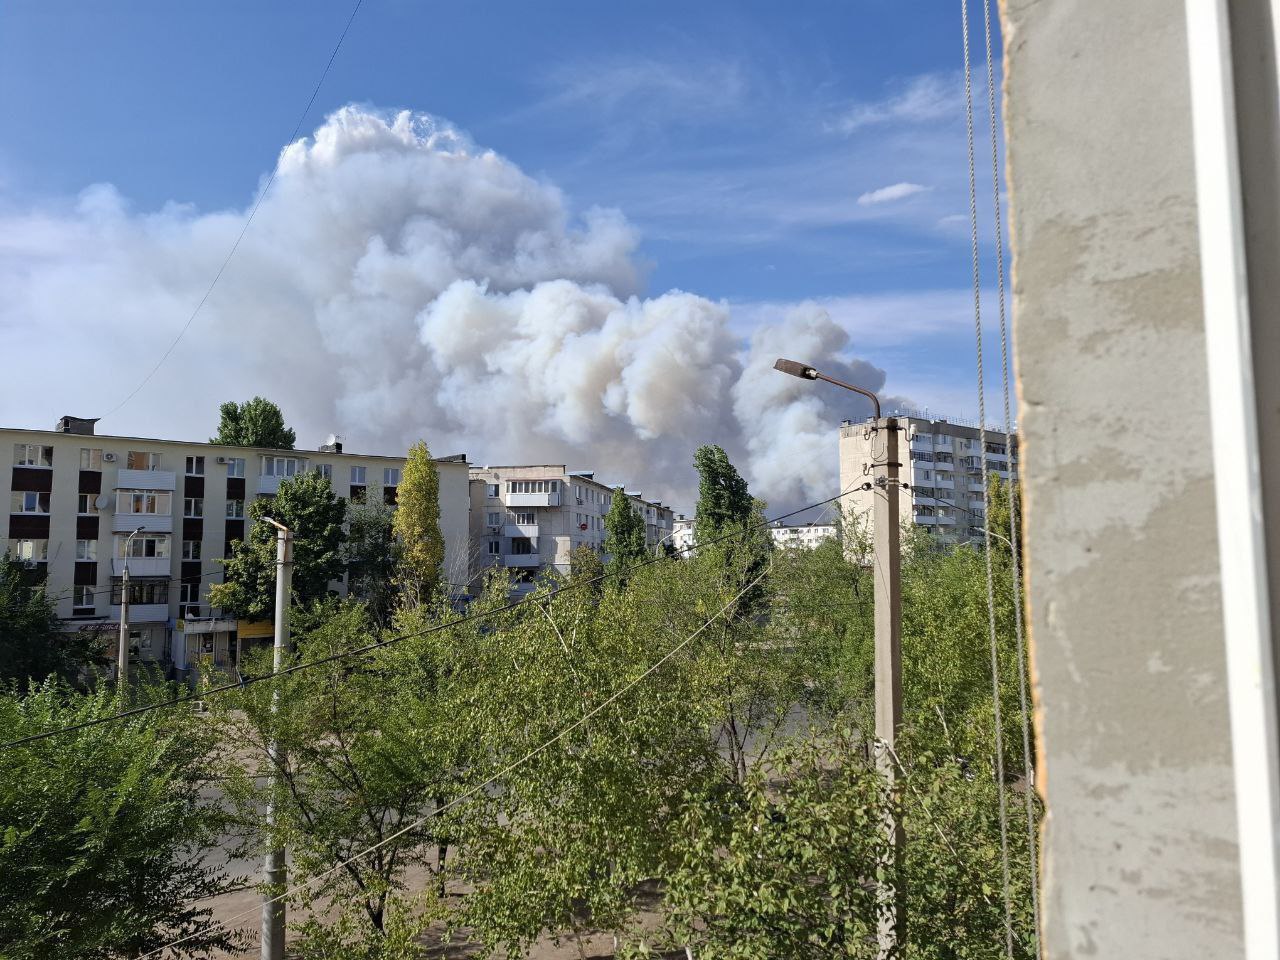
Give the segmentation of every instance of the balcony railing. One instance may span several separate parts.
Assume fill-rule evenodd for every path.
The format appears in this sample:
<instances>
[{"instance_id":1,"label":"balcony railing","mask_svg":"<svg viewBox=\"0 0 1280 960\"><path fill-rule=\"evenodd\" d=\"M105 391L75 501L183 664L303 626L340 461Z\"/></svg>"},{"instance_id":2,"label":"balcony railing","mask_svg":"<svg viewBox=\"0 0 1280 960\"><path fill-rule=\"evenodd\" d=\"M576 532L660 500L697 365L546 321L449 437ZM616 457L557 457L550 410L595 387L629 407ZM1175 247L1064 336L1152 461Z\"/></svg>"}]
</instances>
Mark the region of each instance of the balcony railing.
<instances>
[{"instance_id":1,"label":"balcony railing","mask_svg":"<svg viewBox=\"0 0 1280 960\"><path fill-rule=\"evenodd\" d=\"M115 513L112 519L112 531L118 533L128 533L140 528L145 531L158 532L171 532L173 528L173 517L168 514Z\"/></svg>"},{"instance_id":2,"label":"balcony railing","mask_svg":"<svg viewBox=\"0 0 1280 960\"><path fill-rule=\"evenodd\" d=\"M508 537L520 537L532 539L536 539L539 532L539 526L536 522L533 524L521 524L513 522L506 522L502 527L502 535Z\"/></svg>"},{"instance_id":3,"label":"balcony railing","mask_svg":"<svg viewBox=\"0 0 1280 960\"><path fill-rule=\"evenodd\" d=\"M169 616L169 604L129 604L129 624L162 623L167 621ZM118 605L113 605L110 617L113 621L119 622L122 608Z\"/></svg>"},{"instance_id":4,"label":"balcony railing","mask_svg":"<svg viewBox=\"0 0 1280 960\"><path fill-rule=\"evenodd\" d=\"M175 491L176 486L176 475L174 471L151 470L140 470L124 468L120 468L117 472L115 488L122 489L157 490Z\"/></svg>"},{"instance_id":5,"label":"balcony railing","mask_svg":"<svg viewBox=\"0 0 1280 960\"><path fill-rule=\"evenodd\" d=\"M503 556L503 562L505 567L536 567L540 565L540 555L536 553L530 554L507 554Z\"/></svg>"},{"instance_id":6,"label":"balcony railing","mask_svg":"<svg viewBox=\"0 0 1280 960\"><path fill-rule=\"evenodd\" d=\"M556 507L560 505L560 494L556 492L542 492L540 493L505 493L503 498L506 505L510 507Z\"/></svg>"},{"instance_id":7,"label":"balcony railing","mask_svg":"<svg viewBox=\"0 0 1280 960\"><path fill-rule=\"evenodd\" d=\"M172 561L170 557L130 557L127 561L130 576L135 578L148 577L166 577L170 575ZM124 558L112 557L112 576L122 576L126 562Z\"/></svg>"}]
</instances>

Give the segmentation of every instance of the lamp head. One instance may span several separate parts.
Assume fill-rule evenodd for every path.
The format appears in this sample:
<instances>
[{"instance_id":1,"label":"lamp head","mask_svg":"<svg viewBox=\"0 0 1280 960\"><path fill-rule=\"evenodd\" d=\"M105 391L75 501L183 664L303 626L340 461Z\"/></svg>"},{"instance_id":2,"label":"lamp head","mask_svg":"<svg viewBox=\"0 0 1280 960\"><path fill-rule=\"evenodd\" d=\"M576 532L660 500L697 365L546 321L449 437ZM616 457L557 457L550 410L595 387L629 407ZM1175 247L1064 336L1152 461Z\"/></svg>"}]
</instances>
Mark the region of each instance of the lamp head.
<instances>
[{"instance_id":1,"label":"lamp head","mask_svg":"<svg viewBox=\"0 0 1280 960\"><path fill-rule=\"evenodd\" d=\"M815 380L818 376L817 369L797 361L779 358L775 361L774 368L779 371L802 379Z\"/></svg>"}]
</instances>

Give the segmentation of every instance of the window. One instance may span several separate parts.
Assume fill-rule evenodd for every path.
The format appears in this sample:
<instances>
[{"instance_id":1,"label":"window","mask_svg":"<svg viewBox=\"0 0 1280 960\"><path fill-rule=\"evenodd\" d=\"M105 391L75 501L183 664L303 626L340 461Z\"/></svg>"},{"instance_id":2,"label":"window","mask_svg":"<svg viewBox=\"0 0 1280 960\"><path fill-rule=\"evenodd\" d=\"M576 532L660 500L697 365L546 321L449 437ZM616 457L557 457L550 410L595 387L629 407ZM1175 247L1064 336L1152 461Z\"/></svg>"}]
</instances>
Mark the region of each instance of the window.
<instances>
[{"instance_id":1,"label":"window","mask_svg":"<svg viewBox=\"0 0 1280 960\"><path fill-rule=\"evenodd\" d=\"M501 521L500 513L496 512L487 512L486 517L486 523L490 526L499 526Z\"/></svg>"},{"instance_id":2,"label":"window","mask_svg":"<svg viewBox=\"0 0 1280 960\"><path fill-rule=\"evenodd\" d=\"M189 476L203 476L205 473L205 456L187 456L185 459L185 473Z\"/></svg>"},{"instance_id":3,"label":"window","mask_svg":"<svg viewBox=\"0 0 1280 960\"><path fill-rule=\"evenodd\" d=\"M203 498L184 498L184 518L199 518L203 517Z\"/></svg>"},{"instance_id":4,"label":"window","mask_svg":"<svg viewBox=\"0 0 1280 960\"><path fill-rule=\"evenodd\" d=\"M96 496L93 494L78 494L77 503L77 511L78 515L95 515L99 512L96 503Z\"/></svg>"},{"instance_id":5,"label":"window","mask_svg":"<svg viewBox=\"0 0 1280 960\"><path fill-rule=\"evenodd\" d=\"M14 491L11 497L11 513L48 514L50 509L50 494L46 492L22 491Z\"/></svg>"},{"instance_id":6,"label":"window","mask_svg":"<svg viewBox=\"0 0 1280 960\"><path fill-rule=\"evenodd\" d=\"M226 518L241 519L244 517L244 501L239 499L229 499L226 503Z\"/></svg>"},{"instance_id":7,"label":"window","mask_svg":"<svg viewBox=\"0 0 1280 960\"><path fill-rule=\"evenodd\" d=\"M80 448L80 469L99 471L102 469L102 457L103 451L99 448Z\"/></svg>"},{"instance_id":8,"label":"window","mask_svg":"<svg viewBox=\"0 0 1280 960\"><path fill-rule=\"evenodd\" d=\"M320 475L326 480L332 482L332 464L316 464L313 468L314 472Z\"/></svg>"},{"instance_id":9,"label":"window","mask_svg":"<svg viewBox=\"0 0 1280 960\"><path fill-rule=\"evenodd\" d=\"M245 475L245 458L227 458L227 476L230 478L243 478Z\"/></svg>"},{"instance_id":10,"label":"window","mask_svg":"<svg viewBox=\"0 0 1280 960\"><path fill-rule=\"evenodd\" d=\"M202 543L198 540L184 540L182 543L182 560L197 560L201 559L202 551Z\"/></svg>"},{"instance_id":11,"label":"window","mask_svg":"<svg viewBox=\"0 0 1280 960\"><path fill-rule=\"evenodd\" d=\"M362 486L366 484L366 468L363 466L350 466L350 484Z\"/></svg>"},{"instance_id":12,"label":"window","mask_svg":"<svg viewBox=\"0 0 1280 960\"><path fill-rule=\"evenodd\" d=\"M366 502L366 489L362 486L352 486L350 493L350 501L353 503L361 504Z\"/></svg>"},{"instance_id":13,"label":"window","mask_svg":"<svg viewBox=\"0 0 1280 960\"><path fill-rule=\"evenodd\" d=\"M127 490L119 490L117 494L117 513L153 515L170 515L172 511L172 494L163 491Z\"/></svg>"},{"instance_id":14,"label":"window","mask_svg":"<svg viewBox=\"0 0 1280 960\"><path fill-rule=\"evenodd\" d=\"M159 604L168 604L168 581L135 581L130 581L129 600L130 605ZM120 605L122 596L122 583L118 580L113 582L111 601L113 605Z\"/></svg>"},{"instance_id":15,"label":"window","mask_svg":"<svg viewBox=\"0 0 1280 960\"><path fill-rule=\"evenodd\" d=\"M517 480L507 482L508 493L525 494L556 492L558 487L557 481L533 480Z\"/></svg>"},{"instance_id":16,"label":"window","mask_svg":"<svg viewBox=\"0 0 1280 960\"><path fill-rule=\"evenodd\" d=\"M80 613L93 612L95 605L95 599L93 587L90 585L75 585L73 588L73 607L75 613Z\"/></svg>"},{"instance_id":17,"label":"window","mask_svg":"<svg viewBox=\"0 0 1280 960\"><path fill-rule=\"evenodd\" d=\"M31 563L42 563L47 561L48 551L48 541L43 539L17 539L9 541L9 552L15 560Z\"/></svg>"},{"instance_id":18,"label":"window","mask_svg":"<svg viewBox=\"0 0 1280 960\"><path fill-rule=\"evenodd\" d=\"M200 584L197 582L184 582L180 584L179 597L179 602L183 604L199 604Z\"/></svg>"},{"instance_id":19,"label":"window","mask_svg":"<svg viewBox=\"0 0 1280 960\"><path fill-rule=\"evenodd\" d=\"M489 540L487 544L489 555L499 555L501 551L500 548L500 542L495 539L493 540Z\"/></svg>"},{"instance_id":20,"label":"window","mask_svg":"<svg viewBox=\"0 0 1280 960\"><path fill-rule=\"evenodd\" d=\"M499 485L495 483L486 483L486 494L489 499L497 499L499 496Z\"/></svg>"},{"instance_id":21,"label":"window","mask_svg":"<svg viewBox=\"0 0 1280 960\"><path fill-rule=\"evenodd\" d=\"M28 444L16 443L14 447L14 465L30 467L52 467L52 461L53 447L36 444Z\"/></svg>"},{"instance_id":22,"label":"window","mask_svg":"<svg viewBox=\"0 0 1280 960\"><path fill-rule=\"evenodd\" d=\"M398 486L401 478L401 468L384 468L383 473L383 486Z\"/></svg>"},{"instance_id":23,"label":"window","mask_svg":"<svg viewBox=\"0 0 1280 960\"><path fill-rule=\"evenodd\" d=\"M533 554L532 543L528 538L520 537L514 537L511 542L511 554L516 555L525 556Z\"/></svg>"},{"instance_id":24,"label":"window","mask_svg":"<svg viewBox=\"0 0 1280 960\"><path fill-rule=\"evenodd\" d=\"M536 525L536 515L532 512L519 512L515 514L515 521L517 525Z\"/></svg>"},{"instance_id":25,"label":"window","mask_svg":"<svg viewBox=\"0 0 1280 960\"><path fill-rule=\"evenodd\" d=\"M295 476L299 471L300 462L297 458L265 456L263 460L263 475L281 478L289 478Z\"/></svg>"},{"instance_id":26,"label":"window","mask_svg":"<svg viewBox=\"0 0 1280 960\"><path fill-rule=\"evenodd\" d=\"M157 453L151 453L136 451L129 451L127 455L127 468L131 470L154 471L161 469L161 455Z\"/></svg>"},{"instance_id":27,"label":"window","mask_svg":"<svg viewBox=\"0 0 1280 960\"><path fill-rule=\"evenodd\" d=\"M96 561L97 557L97 540L85 539L76 540L76 561Z\"/></svg>"},{"instance_id":28,"label":"window","mask_svg":"<svg viewBox=\"0 0 1280 960\"><path fill-rule=\"evenodd\" d=\"M122 558L127 557L136 559L155 558L167 558L170 554L170 538L166 535L153 535L149 536L135 535L131 540L126 536L117 536L116 556Z\"/></svg>"}]
</instances>

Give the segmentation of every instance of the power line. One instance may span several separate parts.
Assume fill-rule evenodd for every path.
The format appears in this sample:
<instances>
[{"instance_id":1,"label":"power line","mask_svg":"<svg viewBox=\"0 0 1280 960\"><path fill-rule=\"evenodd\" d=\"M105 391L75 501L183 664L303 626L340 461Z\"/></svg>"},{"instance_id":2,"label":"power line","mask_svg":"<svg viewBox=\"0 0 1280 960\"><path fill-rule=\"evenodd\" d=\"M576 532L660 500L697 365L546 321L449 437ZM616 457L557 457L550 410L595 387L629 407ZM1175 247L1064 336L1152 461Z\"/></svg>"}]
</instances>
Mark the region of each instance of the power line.
<instances>
[{"instance_id":1,"label":"power line","mask_svg":"<svg viewBox=\"0 0 1280 960\"><path fill-rule=\"evenodd\" d=\"M1018 493L1017 470L1010 456L1010 525L1009 530L1017 660L1018 667L1020 716L1026 789L1024 797L1031 882L1034 957L1040 957L1040 915L1039 882L1035 816L1032 788L1034 777L1030 739L1030 726L1022 599L1021 559L1015 543L1018 537ZM998 297L1004 425L1007 441L1012 443L1009 372L1008 329L1006 309L1005 271L994 82L990 0L983 0L993 198L993 205L998 285Z\"/></svg>"},{"instance_id":2,"label":"power line","mask_svg":"<svg viewBox=\"0 0 1280 960\"><path fill-rule=\"evenodd\" d=\"M976 168L974 146L972 80L968 14L968 0L961 0L965 106L972 258L974 316L979 414L979 443L982 448L981 473L983 483L984 511L989 517L991 496L986 450L986 429L980 270L976 194ZM986 586L993 701L996 779L999 808L1006 953L1009 960L1014 960L1011 890L1001 708L999 689L999 670L991 547L989 524L984 522Z\"/></svg>"},{"instance_id":3,"label":"power line","mask_svg":"<svg viewBox=\"0 0 1280 960\"><path fill-rule=\"evenodd\" d=\"M158 371L186 334L205 305L238 249L263 201L277 177L279 166L278 160L274 165L266 183L253 204L240 231L205 292L181 329L155 364L132 391L104 415L103 419L112 416L136 396ZM338 40L287 142L294 143L304 123L364 0L357 0Z\"/></svg>"},{"instance_id":4,"label":"power line","mask_svg":"<svg viewBox=\"0 0 1280 960\"><path fill-rule=\"evenodd\" d=\"M647 566L667 560L668 556L658 555L620 570L608 571L591 578L562 585L544 594L530 594L495 608L463 615L455 619L420 630L377 641L354 649L293 665L275 673L245 678L188 694L20 738L0 744L0 752L56 736L138 716L152 711L207 698L211 696L377 650L405 640L428 635L513 610L533 600L542 601L566 592L632 573ZM721 536L673 550L674 556L739 537L839 499L844 494L837 494L774 518L765 520Z\"/></svg>"},{"instance_id":5,"label":"power line","mask_svg":"<svg viewBox=\"0 0 1280 960\"><path fill-rule=\"evenodd\" d=\"M476 796L583 725L648 678L729 610L762 580L769 571L767 567L706 621L669 650L641 674L550 738L500 770L489 778L367 848L304 882L288 889L262 904L220 922L210 929L198 931L141 955L137 960L146 960L193 938L206 935L215 930L227 930L230 924L259 912L262 906L283 900L311 887L320 881L342 870L448 810ZM828 502L823 501L804 510Z\"/></svg>"}]
</instances>

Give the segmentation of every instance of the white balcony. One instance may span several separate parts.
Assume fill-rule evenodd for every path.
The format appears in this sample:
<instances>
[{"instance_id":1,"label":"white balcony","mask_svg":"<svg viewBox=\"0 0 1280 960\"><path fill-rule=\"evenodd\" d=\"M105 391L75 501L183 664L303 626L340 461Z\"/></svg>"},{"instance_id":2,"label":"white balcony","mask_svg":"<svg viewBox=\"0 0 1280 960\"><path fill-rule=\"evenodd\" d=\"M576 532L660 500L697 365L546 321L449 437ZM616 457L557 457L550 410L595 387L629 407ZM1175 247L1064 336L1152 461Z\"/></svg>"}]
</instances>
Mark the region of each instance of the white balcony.
<instances>
[{"instance_id":1,"label":"white balcony","mask_svg":"<svg viewBox=\"0 0 1280 960\"><path fill-rule=\"evenodd\" d=\"M955 526L956 522L955 518L948 516L938 516L934 518L940 526Z\"/></svg>"},{"instance_id":2,"label":"white balcony","mask_svg":"<svg viewBox=\"0 0 1280 960\"><path fill-rule=\"evenodd\" d=\"M118 533L129 533L140 528L146 531L159 532L172 532L173 526L173 517L168 514L151 514L115 513L112 520L112 531Z\"/></svg>"},{"instance_id":3,"label":"white balcony","mask_svg":"<svg viewBox=\"0 0 1280 960\"><path fill-rule=\"evenodd\" d=\"M256 489L258 494L263 495L275 495L278 491L282 477L261 475L258 479Z\"/></svg>"},{"instance_id":4,"label":"white balcony","mask_svg":"<svg viewBox=\"0 0 1280 960\"><path fill-rule=\"evenodd\" d=\"M931 485L939 489L955 490L954 479L944 479L935 472L935 478Z\"/></svg>"},{"instance_id":5,"label":"white balcony","mask_svg":"<svg viewBox=\"0 0 1280 960\"><path fill-rule=\"evenodd\" d=\"M541 493L505 493L503 502L509 507L558 507L560 503L560 494L556 492L545 492Z\"/></svg>"},{"instance_id":6,"label":"white balcony","mask_svg":"<svg viewBox=\"0 0 1280 960\"><path fill-rule=\"evenodd\" d=\"M200 618L202 619L186 618L180 622L184 633L188 636L203 634L227 633L237 630L238 622L232 619ZM201 607L202 610L207 610L207 607Z\"/></svg>"},{"instance_id":7,"label":"white balcony","mask_svg":"<svg viewBox=\"0 0 1280 960\"><path fill-rule=\"evenodd\" d=\"M157 490L174 491L176 487L176 474L172 471L148 470L138 470L122 468L117 471L115 488L120 489Z\"/></svg>"},{"instance_id":8,"label":"white balcony","mask_svg":"<svg viewBox=\"0 0 1280 960\"><path fill-rule=\"evenodd\" d=\"M129 625L134 625L146 623L166 623L169 616L169 604L130 604L129 609ZM120 621L121 608L118 604L111 607L110 619L116 622Z\"/></svg>"},{"instance_id":9,"label":"white balcony","mask_svg":"<svg viewBox=\"0 0 1280 960\"><path fill-rule=\"evenodd\" d=\"M539 532L539 528L538 524L522 524L508 523L502 526L502 535L506 537L521 537L533 540L537 538Z\"/></svg>"},{"instance_id":10,"label":"white balcony","mask_svg":"<svg viewBox=\"0 0 1280 960\"><path fill-rule=\"evenodd\" d=\"M166 577L170 576L172 559L168 557L131 557L127 560L129 573L131 578L143 578ZM112 576L123 576L124 567L126 562L124 558L112 557Z\"/></svg>"},{"instance_id":11,"label":"white balcony","mask_svg":"<svg viewBox=\"0 0 1280 960\"><path fill-rule=\"evenodd\" d=\"M921 525L933 525L937 523L937 517L933 515L928 515L918 514L914 516L914 522Z\"/></svg>"},{"instance_id":12,"label":"white balcony","mask_svg":"<svg viewBox=\"0 0 1280 960\"><path fill-rule=\"evenodd\" d=\"M507 554L503 556L503 565L510 568L528 568L540 566L540 555L536 553L532 554Z\"/></svg>"}]
</instances>

